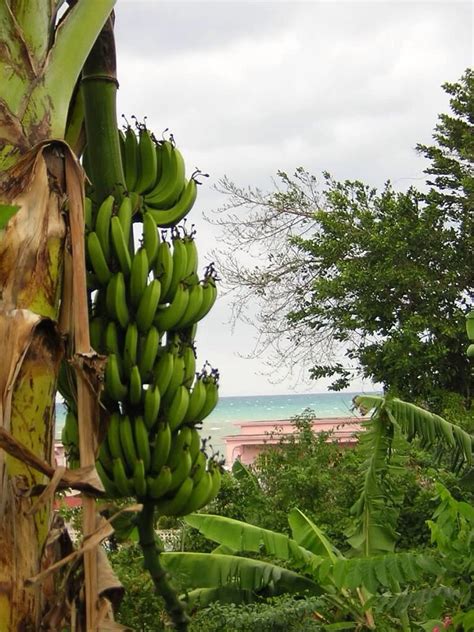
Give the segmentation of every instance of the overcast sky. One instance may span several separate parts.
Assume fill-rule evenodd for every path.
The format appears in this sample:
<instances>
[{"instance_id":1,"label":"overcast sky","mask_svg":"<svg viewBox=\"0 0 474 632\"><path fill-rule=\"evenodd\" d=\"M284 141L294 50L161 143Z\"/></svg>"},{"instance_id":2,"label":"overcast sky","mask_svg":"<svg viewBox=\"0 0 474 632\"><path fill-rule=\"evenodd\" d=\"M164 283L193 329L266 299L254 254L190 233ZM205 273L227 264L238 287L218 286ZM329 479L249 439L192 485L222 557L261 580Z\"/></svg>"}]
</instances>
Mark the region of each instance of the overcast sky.
<instances>
[{"instance_id":1,"label":"overcast sky","mask_svg":"<svg viewBox=\"0 0 474 632\"><path fill-rule=\"evenodd\" d=\"M338 179L359 179L379 187L389 178L398 189L414 184L422 187L424 162L413 150L417 142L429 142L439 112L448 112L448 99L440 84L458 80L473 58L473 5L469 2L356 1L296 2L201 2L118 0L116 8L116 29L119 83L119 112L148 118L148 125L157 134L170 127L191 171L197 166L210 174L189 217L197 226L198 247L204 264L217 240L215 229L203 220L202 213L218 207L225 201L211 187L225 174L239 184L270 189L277 169L293 172L300 165L316 175L327 169ZM294 379L274 384L263 373L269 372L263 361L239 357L251 352L256 333L243 324L230 331L228 301L221 299L201 326L197 341L199 363L207 359L221 370L221 395L270 394L292 392ZM297 391L324 392L324 380L310 385L298 385ZM357 381L352 388L370 390L372 385Z\"/></svg>"}]
</instances>

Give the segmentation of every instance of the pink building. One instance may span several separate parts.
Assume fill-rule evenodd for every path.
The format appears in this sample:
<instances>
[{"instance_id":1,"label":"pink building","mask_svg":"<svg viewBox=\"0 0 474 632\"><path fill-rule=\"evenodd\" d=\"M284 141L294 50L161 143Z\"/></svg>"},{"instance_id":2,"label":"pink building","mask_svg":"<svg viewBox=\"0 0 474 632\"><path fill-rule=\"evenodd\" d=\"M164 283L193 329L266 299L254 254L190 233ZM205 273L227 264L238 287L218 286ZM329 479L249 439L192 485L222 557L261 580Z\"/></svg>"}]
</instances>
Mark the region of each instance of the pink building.
<instances>
[{"instance_id":1,"label":"pink building","mask_svg":"<svg viewBox=\"0 0 474 632\"><path fill-rule=\"evenodd\" d=\"M241 422L233 425L240 427L240 434L224 437L226 456L226 466L231 467L235 460L239 459L243 464L250 465L265 445L277 445L282 438L295 432L296 428L290 420L278 420L276 421L259 421ZM333 434L329 440L336 441L342 445L349 445L355 443L356 439L354 435L363 429L361 423L364 419L346 417L313 420L313 432L329 432Z\"/></svg>"}]
</instances>

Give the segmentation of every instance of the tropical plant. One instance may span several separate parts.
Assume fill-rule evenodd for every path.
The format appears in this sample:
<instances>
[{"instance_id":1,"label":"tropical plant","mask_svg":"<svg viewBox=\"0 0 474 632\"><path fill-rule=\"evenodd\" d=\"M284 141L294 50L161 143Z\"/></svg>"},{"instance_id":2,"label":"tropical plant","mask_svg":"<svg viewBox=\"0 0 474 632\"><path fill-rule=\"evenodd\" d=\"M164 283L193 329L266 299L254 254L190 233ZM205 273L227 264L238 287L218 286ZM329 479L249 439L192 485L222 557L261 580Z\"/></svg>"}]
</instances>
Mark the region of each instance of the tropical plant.
<instances>
[{"instance_id":1,"label":"tropical plant","mask_svg":"<svg viewBox=\"0 0 474 632\"><path fill-rule=\"evenodd\" d=\"M0 6L0 203L0 333L5 357L0 374L1 389L0 418L1 441L0 460L0 484L2 491L0 514L0 585L0 630L39 629L44 621L60 621L65 608L65 591L50 578L37 584L34 579L56 556L52 533L52 493L47 494L36 504L28 490L36 487L36 495L54 474L53 452L55 391L59 364L64 351L64 338L68 333L71 319L77 317L75 341L70 337L69 342L78 354L89 352L89 346L82 335L88 324L78 316L79 301L85 298L85 274L81 280L82 235L81 230L83 176L74 156L72 124L77 81L87 57L116 0L80 0L65 7L61 1L43 0L0 1ZM95 600L87 587L88 604L87 620L93 630ZM85 552L87 578L94 565L94 551ZM86 418L83 465L89 465L86 444L94 435L87 430ZM73 277L69 276L67 260L72 256L78 264ZM83 392L79 406L81 419L89 398ZM95 511L89 511L89 527L95 528ZM72 313L70 298L74 293L75 299ZM62 285L63 269L68 280ZM84 385L80 374L77 383Z\"/></svg>"},{"instance_id":2,"label":"tropical plant","mask_svg":"<svg viewBox=\"0 0 474 632\"><path fill-rule=\"evenodd\" d=\"M418 436L427 446L444 445L452 451L454 468L472 465L472 436L444 419L398 399L375 396L362 396L355 399L360 408L375 409L364 436L366 459L363 464L359 496L352 509L353 524L348 535L353 557L344 556L312 521L296 508L288 516L292 537L228 518L207 514L196 514L185 518L186 522L219 545L212 553L166 553L163 561L168 570L186 586L193 588L187 595L190 604L204 606L216 600L242 602L277 594L323 595L328 607L326 624L343 623L349 616L352 623L372 629L409 629L417 621L429 618L433 612L455 612L460 615L471 599L469 574L473 565L472 542L466 547L466 536L472 524L473 514L468 504L454 500L446 489L438 487L442 503L430 525L436 550L395 553L396 525L399 499L390 484L397 435ZM455 550L465 549L467 558L463 567L444 564L443 549L449 538ZM277 566L265 560L243 557L239 554L250 552L274 557L287 564ZM437 578L436 589L423 582L427 577Z\"/></svg>"}]
</instances>

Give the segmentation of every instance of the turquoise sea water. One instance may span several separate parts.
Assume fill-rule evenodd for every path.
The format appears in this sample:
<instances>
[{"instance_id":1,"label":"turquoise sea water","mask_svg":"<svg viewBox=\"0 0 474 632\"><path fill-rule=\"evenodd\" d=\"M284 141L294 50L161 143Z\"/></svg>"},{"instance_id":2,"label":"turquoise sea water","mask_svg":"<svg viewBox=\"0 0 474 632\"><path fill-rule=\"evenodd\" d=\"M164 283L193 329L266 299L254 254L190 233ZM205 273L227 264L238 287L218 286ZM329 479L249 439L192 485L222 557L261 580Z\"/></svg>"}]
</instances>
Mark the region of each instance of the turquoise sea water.
<instances>
[{"instance_id":1,"label":"turquoise sea water","mask_svg":"<svg viewBox=\"0 0 474 632\"><path fill-rule=\"evenodd\" d=\"M202 436L211 437L210 442L215 450L223 451L223 436L239 434L239 427L234 425L236 422L249 421L256 421L287 420L301 413L306 409L312 409L315 418L338 417L349 417L355 415L351 410L353 396L359 393L342 392L344 393L303 394L222 397L216 408L203 423ZM65 411L63 405L58 404L57 413L57 429L56 435L59 439L64 422Z\"/></svg>"}]
</instances>

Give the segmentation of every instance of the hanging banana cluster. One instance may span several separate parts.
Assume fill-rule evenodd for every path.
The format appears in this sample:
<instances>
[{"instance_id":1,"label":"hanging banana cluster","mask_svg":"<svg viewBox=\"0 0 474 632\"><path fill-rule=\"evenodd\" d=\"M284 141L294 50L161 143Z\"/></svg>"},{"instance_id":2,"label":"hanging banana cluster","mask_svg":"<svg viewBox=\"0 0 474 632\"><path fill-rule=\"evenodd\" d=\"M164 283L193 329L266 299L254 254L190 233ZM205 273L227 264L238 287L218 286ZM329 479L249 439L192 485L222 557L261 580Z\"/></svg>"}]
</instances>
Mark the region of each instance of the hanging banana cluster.
<instances>
[{"instance_id":1,"label":"hanging banana cluster","mask_svg":"<svg viewBox=\"0 0 474 632\"><path fill-rule=\"evenodd\" d=\"M130 193L124 194L119 203L111 196L105 199L94 213L90 200L86 200L86 245L91 305L90 332L92 348L107 356L102 403L110 416L107 435L101 446L96 468L110 497L134 496L153 500L163 515L182 515L203 507L216 495L220 485L221 467L213 454L209 459L196 427L214 409L218 400L218 372L205 367L197 374L194 341L198 323L210 310L216 299L216 274L212 264L206 268L202 280L198 275L198 254L193 232L176 225L190 209L195 199L196 181L185 182L182 156L171 141L156 142L143 125L138 137L130 127L123 136L123 160ZM77 459L77 428L69 385L60 377L59 388L70 407L62 434L69 460ZM134 227L141 223L141 242L135 248ZM189 195L189 185L195 190ZM173 227L169 231L159 229Z\"/></svg>"},{"instance_id":2,"label":"hanging banana cluster","mask_svg":"<svg viewBox=\"0 0 474 632\"><path fill-rule=\"evenodd\" d=\"M205 176L199 170L195 171L187 181L185 174L185 165L182 154L176 146L172 134L169 140L157 141L145 125L138 125L138 136L132 126L127 125L125 132L120 132L122 159L127 190L142 196L142 208L149 213L160 227L169 227L175 225L186 216L196 200L198 183L196 179L198 175Z\"/></svg>"}]
</instances>

